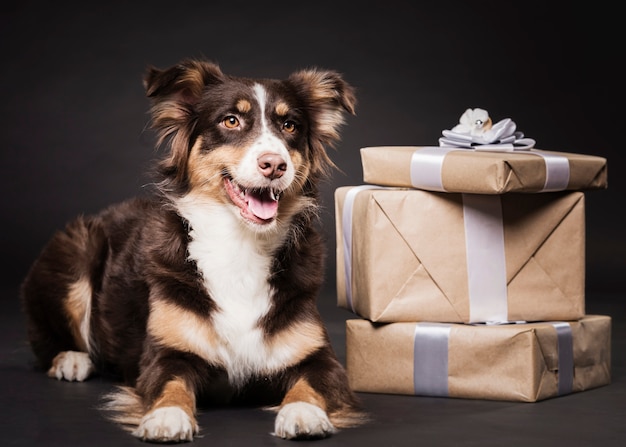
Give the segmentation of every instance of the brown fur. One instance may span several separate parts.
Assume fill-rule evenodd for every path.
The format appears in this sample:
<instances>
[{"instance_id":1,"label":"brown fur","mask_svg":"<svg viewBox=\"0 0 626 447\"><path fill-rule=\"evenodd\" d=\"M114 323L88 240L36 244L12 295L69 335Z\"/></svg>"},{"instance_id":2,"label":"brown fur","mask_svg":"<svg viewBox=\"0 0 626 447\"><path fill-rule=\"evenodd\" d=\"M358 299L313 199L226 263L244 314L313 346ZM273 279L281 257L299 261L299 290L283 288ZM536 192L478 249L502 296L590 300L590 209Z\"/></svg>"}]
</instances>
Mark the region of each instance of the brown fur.
<instances>
[{"instance_id":1,"label":"brown fur","mask_svg":"<svg viewBox=\"0 0 626 447\"><path fill-rule=\"evenodd\" d=\"M334 166L325 149L337 142L345 113L354 114L355 91L337 72L315 69L301 70L282 80L240 78L224 75L217 65L203 60L185 60L167 69L149 68L144 79L158 145L167 149L157 168L155 193L112 206L95 215L78 217L53 236L29 271L21 289L31 345L41 367L55 378L84 381L94 369L118 376L122 385L105 397L104 408L111 417L141 439L160 442L188 441L198 434L195 400L227 395L236 401L255 400L278 411L275 433L286 438L325 437L339 428L360 425L365 419L356 396L350 389L344 369L336 357L314 300L323 282L325 250L316 225L319 200L318 183Z\"/></svg>"}]
</instances>

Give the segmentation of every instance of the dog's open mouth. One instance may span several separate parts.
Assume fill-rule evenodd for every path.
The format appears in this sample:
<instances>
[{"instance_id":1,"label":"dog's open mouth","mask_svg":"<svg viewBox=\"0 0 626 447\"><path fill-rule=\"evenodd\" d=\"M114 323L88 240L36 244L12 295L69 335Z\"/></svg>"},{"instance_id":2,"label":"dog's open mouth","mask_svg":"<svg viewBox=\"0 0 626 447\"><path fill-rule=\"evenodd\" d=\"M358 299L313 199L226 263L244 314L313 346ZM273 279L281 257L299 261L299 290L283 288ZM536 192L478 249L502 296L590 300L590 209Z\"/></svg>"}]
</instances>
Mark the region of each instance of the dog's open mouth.
<instances>
[{"instance_id":1,"label":"dog's open mouth","mask_svg":"<svg viewBox=\"0 0 626 447\"><path fill-rule=\"evenodd\" d=\"M280 192L274 190L269 188L244 188L236 184L229 178L224 178L224 186L232 202L239 207L243 217L255 223L262 224L266 224L272 222L277 215Z\"/></svg>"}]
</instances>

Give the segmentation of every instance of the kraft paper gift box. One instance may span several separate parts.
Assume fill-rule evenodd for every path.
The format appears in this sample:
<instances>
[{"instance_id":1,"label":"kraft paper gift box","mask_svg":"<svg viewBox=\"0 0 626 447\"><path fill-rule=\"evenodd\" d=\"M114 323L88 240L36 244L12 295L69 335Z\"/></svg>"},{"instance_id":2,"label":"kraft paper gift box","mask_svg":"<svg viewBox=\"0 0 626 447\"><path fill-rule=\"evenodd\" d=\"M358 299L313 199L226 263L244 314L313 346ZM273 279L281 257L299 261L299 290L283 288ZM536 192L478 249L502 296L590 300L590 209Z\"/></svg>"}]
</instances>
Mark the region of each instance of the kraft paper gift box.
<instances>
[{"instance_id":1,"label":"kraft paper gift box","mask_svg":"<svg viewBox=\"0 0 626 447\"><path fill-rule=\"evenodd\" d=\"M490 195L442 193L419 190L360 185L356 187L344 186L335 190L337 241L337 304L367 319L380 322L427 321L462 323L519 321L576 320L585 315L585 221L584 194L580 192Z\"/></svg>"},{"instance_id":2,"label":"kraft paper gift box","mask_svg":"<svg viewBox=\"0 0 626 447\"><path fill-rule=\"evenodd\" d=\"M580 190L603 189L607 188L607 159L598 156L532 149L508 151L478 150L458 148L408 146L382 146L361 148L361 156L364 182L386 186L411 187L434 191L486 194L500 194L510 192L533 192L563 190Z\"/></svg>"},{"instance_id":3,"label":"kraft paper gift box","mask_svg":"<svg viewBox=\"0 0 626 447\"><path fill-rule=\"evenodd\" d=\"M545 322L524 324L484 325L429 323L375 323L362 319L346 320L346 368L350 385L356 391L363 392L532 402L610 384L611 377L611 317L599 315L589 315L575 322Z\"/></svg>"}]
</instances>

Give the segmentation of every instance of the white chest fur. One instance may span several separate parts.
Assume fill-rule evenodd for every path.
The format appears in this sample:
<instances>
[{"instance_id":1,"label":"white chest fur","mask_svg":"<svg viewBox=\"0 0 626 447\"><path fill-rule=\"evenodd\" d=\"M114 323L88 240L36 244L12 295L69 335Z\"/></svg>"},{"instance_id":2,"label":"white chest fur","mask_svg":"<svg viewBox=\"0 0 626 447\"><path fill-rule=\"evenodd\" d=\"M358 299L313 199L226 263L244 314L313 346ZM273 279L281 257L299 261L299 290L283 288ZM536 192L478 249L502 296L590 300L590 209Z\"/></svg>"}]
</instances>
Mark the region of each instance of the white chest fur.
<instances>
[{"instance_id":1,"label":"white chest fur","mask_svg":"<svg viewBox=\"0 0 626 447\"><path fill-rule=\"evenodd\" d=\"M188 257L195 262L203 277L207 291L218 306L218 311L210 317L217 340L206 340L202 331L187 335L198 339L194 341L200 352L208 361L218 363L225 367L232 383L239 384L252 374L262 374L282 365L285 359L286 352L275 352L266 345L263 332L258 325L259 319L266 315L271 305L268 277L275 245L279 242L277 233L270 236L253 232L243 224L231 210L218 205L197 207L179 203L179 209L190 224L190 242L188 246Z\"/></svg>"}]
</instances>

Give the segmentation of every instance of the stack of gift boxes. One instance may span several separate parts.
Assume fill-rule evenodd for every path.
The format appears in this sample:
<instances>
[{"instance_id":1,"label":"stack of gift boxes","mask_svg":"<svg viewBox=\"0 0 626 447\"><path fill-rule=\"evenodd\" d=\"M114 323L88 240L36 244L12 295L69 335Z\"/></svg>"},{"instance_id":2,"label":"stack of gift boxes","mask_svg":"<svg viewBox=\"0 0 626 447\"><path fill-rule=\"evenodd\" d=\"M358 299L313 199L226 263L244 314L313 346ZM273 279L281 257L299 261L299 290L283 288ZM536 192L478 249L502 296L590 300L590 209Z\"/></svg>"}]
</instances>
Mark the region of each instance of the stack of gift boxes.
<instances>
[{"instance_id":1,"label":"stack of gift boxes","mask_svg":"<svg viewBox=\"0 0 626 447\"><path fill-rule=\"evenodd\" d=\"M338 305L353 312L356 317L346 320L346 367L353 390L367 392L533 402L608 384L610 380L610 316L585 314L585 190L607 188L606 159L596 156L528 149L521 151L474 150L461 148L396 146L361 148L364 185L339 187L335 192L337 235L337 279Z\"/></svg>"}]
</instances>

